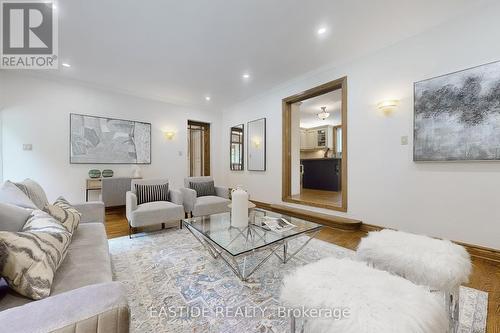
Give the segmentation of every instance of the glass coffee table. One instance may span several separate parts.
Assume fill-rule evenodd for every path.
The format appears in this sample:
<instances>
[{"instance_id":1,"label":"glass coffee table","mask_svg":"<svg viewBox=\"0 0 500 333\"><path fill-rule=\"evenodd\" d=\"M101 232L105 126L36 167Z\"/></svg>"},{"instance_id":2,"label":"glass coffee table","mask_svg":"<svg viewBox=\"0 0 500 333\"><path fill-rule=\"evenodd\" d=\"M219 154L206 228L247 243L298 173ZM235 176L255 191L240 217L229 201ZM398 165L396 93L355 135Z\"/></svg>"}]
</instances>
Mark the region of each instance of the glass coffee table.
<instances>
[{"instance_id":1,"label":"glass coffee table","mask_svg":"<svg viewBox=\"0 0 500 333\"><path fill-rule=\"evenodd\" d=\"M224 213L207 216L184 219L183 224L206 249L213 258L221 258L242 281L247 281L250 276L274 255L278 257L282 263L286 263L305 247L324 226L308 221L283 215L260 209L256 209L251 213L256 215L251 218L255 223L249 223L248 227L238 228L231 226L230 213ZM265 216L284 218L296 227L279 233L265 229L259 222ZM295 244L293 249L289 247L289 241L301 236L306 236L302 242Z\"/></svg>"}]
</instances>

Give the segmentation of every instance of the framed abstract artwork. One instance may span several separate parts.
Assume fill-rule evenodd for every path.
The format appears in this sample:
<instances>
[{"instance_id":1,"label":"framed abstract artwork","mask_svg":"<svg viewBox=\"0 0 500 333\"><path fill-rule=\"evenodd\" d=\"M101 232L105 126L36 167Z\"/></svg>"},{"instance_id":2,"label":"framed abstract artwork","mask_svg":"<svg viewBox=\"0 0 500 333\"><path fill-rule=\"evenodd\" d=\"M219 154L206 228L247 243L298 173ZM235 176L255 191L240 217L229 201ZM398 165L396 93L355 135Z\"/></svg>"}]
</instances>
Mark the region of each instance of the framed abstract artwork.
<instances>
[{"instance_id":1,"label":"framed abstract artwork","mask_svg":"<svg viewBox=\"0 0 500 333\"><path fill-rule=\"evenodd\" d=\"M151 164L151 124L149 123L118 119L78 114L70 114L70 164Z\"/></svg>"},{"instance_id":2,"label":"framed abstract artwork","mask_svg":"<svg viewBox=\"0 0 500 333\"><path fill-rule=\"evenodd\" d=\"M500 62L495 62L418 82L414 84L414 161L467 161L500 160Z\"/></svg>"}]
</instances>

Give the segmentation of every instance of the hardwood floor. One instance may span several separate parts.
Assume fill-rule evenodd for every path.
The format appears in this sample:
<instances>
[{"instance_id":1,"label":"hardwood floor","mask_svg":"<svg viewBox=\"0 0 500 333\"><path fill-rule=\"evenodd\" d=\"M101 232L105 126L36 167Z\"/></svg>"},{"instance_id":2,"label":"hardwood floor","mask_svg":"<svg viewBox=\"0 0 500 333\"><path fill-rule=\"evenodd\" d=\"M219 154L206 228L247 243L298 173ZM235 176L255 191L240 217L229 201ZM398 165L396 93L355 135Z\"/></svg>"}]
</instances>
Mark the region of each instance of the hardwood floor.
<instances>
[{"instance_id":1,"label":"hardwood floor","mask_svg":"<svg viewBox=\"0 0 500 333\"><path fill-rule=\"evenodd\" d=\"M469 287L485 291L489 293L487 333L500 333L500 263L479 258L473 257L473 271L470 280ZM326 227L321 232L318 237L319 239L345 247L350 249L355 250L361 238L365 236L366 232L358 230L354 231L348 231ZM128 225L126 220L124 208L114 208L106 210L106 231L109 238L128 236ZM161 229L159 225L157 229Z\"/></svg>"},{"instance_id":2,"label":"hardwood floor","mask_svg":"<svg viewBox=\"0 0 500 333\"><path fill-rule=\"evenodd\" d=\"M292 198L295 199L307 201L311 201L320 204L335 204L341 207L342 203L342 192L338 192L322 190L308 189L301 189L300 194L292 195Z\"/></svg>"}]
</instances>

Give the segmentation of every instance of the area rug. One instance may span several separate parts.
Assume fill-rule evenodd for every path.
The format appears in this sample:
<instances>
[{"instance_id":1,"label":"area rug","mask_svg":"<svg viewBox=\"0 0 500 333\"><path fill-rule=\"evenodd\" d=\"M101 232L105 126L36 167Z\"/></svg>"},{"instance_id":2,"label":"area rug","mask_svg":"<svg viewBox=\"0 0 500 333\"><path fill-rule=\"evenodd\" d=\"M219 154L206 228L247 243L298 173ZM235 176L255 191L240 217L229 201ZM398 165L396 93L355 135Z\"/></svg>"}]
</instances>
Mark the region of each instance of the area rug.
<instances>
[{"instance_id":1,"label":"area rug","mask_svg":"<svg viewBox=\"0 0 500 333\"><path fill-rule=\"evenodd\" d=\"M353 251L333 244L314 239L295 257L288 264L283 264L274 256L257 271L248 282L241 282L221 259L215 260L208 254L203 246L186 230L169 229L160 232L136 236L131 241L127 236L109 240L110 251L112 255L114 278L125 285L131 310L131 331L135 332L204 333L244 333L263 332L282 333L289 332L289 318L283 315L279 299L280 288L283 277L302 265L330 256L340 258L354 256ZM478 290L461 287L461 308L459 333L484 333L486 327L487 305L488 294ZM289 248L297 247L301 239L297 239Z\"/></svg>"}]
</instances>

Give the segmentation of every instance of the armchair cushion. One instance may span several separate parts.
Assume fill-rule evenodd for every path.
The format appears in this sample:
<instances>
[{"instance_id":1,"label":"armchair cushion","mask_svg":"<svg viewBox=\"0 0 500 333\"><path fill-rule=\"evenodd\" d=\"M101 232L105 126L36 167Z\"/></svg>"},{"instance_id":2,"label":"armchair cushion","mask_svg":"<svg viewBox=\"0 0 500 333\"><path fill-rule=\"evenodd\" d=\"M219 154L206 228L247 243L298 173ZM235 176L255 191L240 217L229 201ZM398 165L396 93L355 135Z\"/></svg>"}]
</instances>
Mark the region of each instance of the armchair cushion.
<instances>
[{"instance_id":1,"label":"armchair cushion","mask_svg":"<svg viewBox=\"0 0 500 333\"><path fill-rule=\"evenodd\" d=\"M204 196L196 199L196 201L192 212L194 216L202 216L220 213L231 211L228 206L231 202L230 200L216 196Z\"/></svg>"},{"instance_id":2,"label":"armchair cushion","mask_svg":"<svg viewBox=\"0 0 500 333\"><path fill-rule=\"evenodd\" d=\"M160 184L141 184L135 183L135 193L137 197L137 204L140 205L144 203L154 202L161 201L169 201L169 196L168 183Z\"/></svg>"},{"instance_id":3,"label":"armchair cushion","mask_svg":"<svg viewBox=\"0 0 500 333\"><path fill-rule=\"evenodd\" d=\"M130 225L133 227L137 227L158 224L174 220L180 220L184 217L184 213L183 206L175 204L171 202L165 201L160 201L156 202L151 202L138 205L136 210L132 211L131 214Z\"/></svg>"},{"instance_id":4,"label":"armchair cushion","mask_svg":"<svg viewBox=\"0 0 500 333\"><path fill-rule=\"evenodd\" d=\"M216 195L215 187L213 179L209 181L197 182L190 182L189 187L190 188L196 191L197 197L209 196L213 196Z\"/></svg>"}]
</instances>

